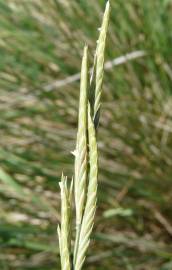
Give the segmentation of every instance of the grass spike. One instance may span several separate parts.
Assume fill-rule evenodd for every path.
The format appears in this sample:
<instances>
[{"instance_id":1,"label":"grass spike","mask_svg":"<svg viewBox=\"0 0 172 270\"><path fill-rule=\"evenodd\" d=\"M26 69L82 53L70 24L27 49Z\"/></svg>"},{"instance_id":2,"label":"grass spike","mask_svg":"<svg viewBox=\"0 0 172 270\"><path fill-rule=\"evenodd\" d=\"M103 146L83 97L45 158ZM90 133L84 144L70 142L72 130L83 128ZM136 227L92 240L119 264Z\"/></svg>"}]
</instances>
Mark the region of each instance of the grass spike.
<instances>
[{"instance_id":1,"label":"grass spike","mask_svg":"<svg viewBox=\"0 0 172 270\"><path fill-rule=\"evenodd\" d=\"M76 235L74 251L74 259L75 261L78 244L78 241L80 233L80 229L83 215L85 201L86 195L86 189L87 167L87 111L88 89L87 91L88 83L88 48L86 45L84 48L82 63L81 68L80 95L79 106L78 127L77 140L76 144L75 157L75 175L74 182L75 196L76 218Z\"/></svg>"},{"instance_id":2,"label":"grass spike","mask_svg":"<svg viewBox=\"0 0 172 270\"><path fill-rule=\"evenodd\" d=\"M78 227L80 223L81 224L83 213L85 198L86 179L87 175L87 96L88 74L88 48L89 47L85 46L83 56L81 70L80 94L79 108L78 125L78 129L76 146L75 155L75 178L74 182L75 192L76 216L76 224Z\"/></svg>"},{"instance_id":3,"label":"grass spike","mask_svg":"<svg viewBox=\"0 0 172 270\"><path fill-rule=\"evenodd\" d=\"M95 54L93 70L90 80L90 85L88 85L88 47L85 46L82 60L81 73L79 107L78 118L78 129L76 143L76 148L73 153L75 157L74 193L76 213L76 231L73 256L73 263L70 259L71 239L71 216L73 181L72 181L71 186L68 191L67 183L67 179L62 176L62 180L60 184L61 189L62 207L61 228L58 227L59 242L62 268L62 270L81 270L84 263L90 240L90 238L94 223L94 218L96 209L97 195L97 185L98 163L97 150L96 133L96 129L98 125L98 121L95 122L100 108L100 100L103 76L104 62L104 53L106 40L106 36L109 17L109 1L106 6L99 38L97 44L96 54Z\"/></svg>"},{"instance_id":4,"label":"grass spike","mask_svg":"<svg viewBox=\"0 0 172 270\"><path fill-rule=\"evenodd\" d=\"M79 241L77 254L76 259L77 257L74 269L77 270L81 270L83 265L90 240L90 237L92 230L94 222L94 218L95 214L97 197L97 185L98 163L98 159L97 146L95 130L93 122L91 117L90 110L90 106L88 106L88 130L89 152L89 164L90 166L89 177L87 195L87 197L84 214L82 222Z\"/></svg>"},{"instance_id":5,"label":"grass spike","mask_svg":"<svg viewBox=\"0 0 172 270\"><path fill-rule=\"evenodd\" d=\"M106 5L105 11L104 13L102 25L100 29L100 34L97 42L97 46L95 56L96 60L94 65L96 70L95 71L95 86L94 101L93 116L95 128L97 128L97 127L99 123L100 108L101 104L100 102L102 90L103 77L104 73L104 58L106 43L107 32L108 28L110 12L110 5L109 0Z\"/></svg>"},{"instance_id":6,"label":"grass spike","mask_svg":"<svg viewBox=\"0 0 172 270\"><path fill-rule=\"evenodd\" d=\"M71 270L70 261L69 239L71 228L70 220L70 216L71 208L69 198L69 192L67 186L67 177L65 177L62 173L61 182L58 184L60 185L61 193L61 227L62 228L58 227L59 243L60 248L61 264L61 269L64 270Z\"/></svg>"}]
</instances>

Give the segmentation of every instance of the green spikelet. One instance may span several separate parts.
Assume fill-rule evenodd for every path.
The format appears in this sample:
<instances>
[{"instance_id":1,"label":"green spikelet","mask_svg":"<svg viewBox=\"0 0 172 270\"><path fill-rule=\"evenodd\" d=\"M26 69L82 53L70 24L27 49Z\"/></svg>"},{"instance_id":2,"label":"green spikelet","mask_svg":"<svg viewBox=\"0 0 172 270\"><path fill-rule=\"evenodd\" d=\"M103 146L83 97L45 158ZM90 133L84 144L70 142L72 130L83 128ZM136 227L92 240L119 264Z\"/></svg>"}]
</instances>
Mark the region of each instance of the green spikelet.
<instances>
[{"instance_id":1,"label":"green spikelet","mask_svg":"<svg viewBox=\"0 0 172 270\"><path fill-rule=\"evenodd\" d=\"M100 108L101 103L100 102L102 90L102 86L104 71L104 57L106 42L107 31L108 27L110 11L110 7L109 0L106 5L105 12L103 18L102 26L101 26L99 38L97 42L97 45L95 58L95 63L94 65L96 70L95 71L95 88L94 101L93 116L95 127L97 128L99 122Z\"/></svg>"},{"instance_id":2,"label":"green spikelet","mask_svg":"<svg viewBox=\"0 0 172 270\"><path fill-rule=\"evenodd\" d=\"M88 108L88 128L89 150L89 166L90 164L89 178L86 204L83 218L81 228L79 241L78 245L78 249L76 257L76 261L74 269L77 270L81 270L83 264L85 259L86 254L89 244L90 240L90 236L91 234L94 222L94 217L96 208L97 194L97 175L98 171L97 150L97 145L95 131L94 125L90 114L90 108Z\"/></svg>"},{"instance_id":3,"label":"green spikelet","mask_svg":"<svg viewBox=\"0 0 172 270\"><path fill-rule=\"evenodd\" d=\"M72 184L71 182L71 186L70 190L68 190L67 183L67 178L62 175L60 184L61 194L61 229L59 225L57 230L59 238L60 255L61 259L61 269L64 270L71 270L70 261L70 251L71 231L71 204L72 200L71 196Z\"/></svg>"},{"instance_id":4,"label":"green spikelet","mask_svg":"<svg viewBox=\"0 0 172 270\"><path fill-rule=\"evenodd\" d=\"M78 227L81 223L83 213L85 198L86 181L87 173L87 95L88 73L88 50L87 46L85 46L84 51L81 69L81 73L80 94L79 108L78 127L77 140L76 144L75 157L75 178L74 182L75 190L75 194L76 214L76 224Z\"/></svg>"},{"instance_id":5,"label":"green spikelet","mask_svg":"<svg viewBox=\"0 0 172 270\"><path fill-rule=\"evenodd\" d=\"M80 232L81 223L83 215L85 201L86 195L86 189L87 167L87 105L88 95L87 91L88 83L88 50L87 46L85 46L83 56L81 70L80 94L79 108L78 125L78 129L76 146L75 155L75 183L74 181L75 189L75 195L76 217L76 235L74 251L74 261L76 258L76 254L78 246L78 243Z\"/></svg>"}]
</instances>

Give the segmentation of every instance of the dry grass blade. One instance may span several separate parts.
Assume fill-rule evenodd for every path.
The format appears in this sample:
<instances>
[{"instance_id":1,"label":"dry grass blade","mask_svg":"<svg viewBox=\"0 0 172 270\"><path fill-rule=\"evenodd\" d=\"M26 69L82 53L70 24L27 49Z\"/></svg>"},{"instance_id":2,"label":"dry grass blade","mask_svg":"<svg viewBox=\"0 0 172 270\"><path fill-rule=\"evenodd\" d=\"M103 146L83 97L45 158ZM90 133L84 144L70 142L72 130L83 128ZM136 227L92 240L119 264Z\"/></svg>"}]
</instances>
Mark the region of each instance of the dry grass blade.
<instances>
[{"instance_id":1,"label":"dry grass blade","mask_svg":"<svg viewBox=\"0 0 172 270\"><path fill-rule=\"evenodd\" d=\"M105 70L109 70L116 66L128 63L129 61L146 56L148 54L144 51L140 50L136 50L112 59L106 62L105 63L104 68ZM80 80L80 76L81 76L80 72L73 75L69 76L68 75L65 79L57 80L56 80L52 82L47 85L43 86L43 88L46 92L50 92L57 89L68 85ZM95 75L95 73L93 77L93 69L95 72L95 66L92 70L92 67L89 71L90 74L91 72L91 82L92 84L92 80Z\"/></svg>"}]
</instances>

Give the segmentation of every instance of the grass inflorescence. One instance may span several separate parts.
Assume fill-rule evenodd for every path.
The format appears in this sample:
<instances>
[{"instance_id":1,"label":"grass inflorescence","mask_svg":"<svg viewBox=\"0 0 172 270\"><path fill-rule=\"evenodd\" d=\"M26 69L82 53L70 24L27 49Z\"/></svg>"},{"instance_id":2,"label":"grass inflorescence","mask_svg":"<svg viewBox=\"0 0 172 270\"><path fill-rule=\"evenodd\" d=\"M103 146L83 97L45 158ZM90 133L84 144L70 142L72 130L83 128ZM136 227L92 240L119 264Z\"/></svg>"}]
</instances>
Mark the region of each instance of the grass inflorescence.
<instances>
[{"instance_id":1,"label":"grass inflorescence","mask_svg":"<svg viewBox=\"0 0 172 270\"><path fill-rule=\"evenodd\" d=\"M89 47L88 62L93 63L92 52L95 48L95 41L98 35L97 26L101 18L105 1L37 0L28 1L22 0L1 0L0 33L0 131L1 135L0 152L0 247L0 270L22 270L26 269L41 270L53 270L60 269L60 256L57 263L58 246L56 234L57 218L60 223L60 195L57 188L57 180L65 167L65 175L73 175L73 156L69 153L75 148L78 99L79 91L80 65L83 48L82 39ZM106 53L107 68L102 99L103 105L101 111L100 124L98 132L99 158L99 168L98 209L95 218L94 232L84 268L91 270L152 269L171 269L171 232L172 216L171 212L172 138L172 109L171 86L172 81L171 48L171 35L172 23L171 16L172 4L171 0L129 1L117 0L111 2L111 18ZM95 78L88 89L93 95L95 87ZM72 246L73 246L75 225L73 228Z\"/></svg>"},{"instance_id":2,"label":"grass inflorescence","mask_svg":"<svg viewBox=\"0 0 172 270\"><path fill-rule=\"evenodd\" d=\"M72 183L69 190L67 186L67 178L62 175L60 184L61 192L61 226L58 226L58 232L61 263L61 270L81 270L84 263L90 240L90 236L93 228L97 199L98 158L96 131L98 126L100 110L100 99L101 95L104 69L104 58L108 25L109 20L110 6L109 2L107 2L99 37L94 58L94 64L92 74L89 81L88 49L87 44L84 48L82 64L81 69L80 90L78 125L78 129L76 143L76 148L73 153L75 157L74 193L74 197L76 213L76 230L73 251L71 249L71 237L72 225L71 221L72 209L72 205L71 201L73 196ZM73 253L73 261L70 259Z\"/></svg>"}]
</instances>

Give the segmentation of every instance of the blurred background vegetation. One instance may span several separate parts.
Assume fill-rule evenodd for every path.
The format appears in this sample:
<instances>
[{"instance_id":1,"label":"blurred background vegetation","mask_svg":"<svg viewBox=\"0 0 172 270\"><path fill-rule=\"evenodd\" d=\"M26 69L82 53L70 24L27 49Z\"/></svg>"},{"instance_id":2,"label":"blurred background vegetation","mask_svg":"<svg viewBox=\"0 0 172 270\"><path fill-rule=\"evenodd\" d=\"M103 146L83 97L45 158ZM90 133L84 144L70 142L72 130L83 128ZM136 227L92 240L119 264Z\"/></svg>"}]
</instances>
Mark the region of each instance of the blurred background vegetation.
<instances>
[{"instance_id":1,"label":"blurred background vegetation","mask_svg":"<svg viewBox=\"0 0 172 270\"><path fill-rule=\"evenodd\" d=\"M73 171L73 157L70 152L74 150L77 122L77 112L79 88L79 81L71 82L66 78L79 72L83 46L86 41L92 52L89 56L92 65L94 51L105 0L0 0L0 170L0 270L50 270L60 269L56 229L59 218L59 188L58 183L62 170L71 178ZM100 167L98 209L92 243L84 269L117 270L172 270L172 155L172 15L172 0L128 0L111 0L112 9L106 55L107 61L135 51L144 51L144 56L111 68L106 71L102 101L103 101L99 134Z\"/></svg>"}]
</instances>

